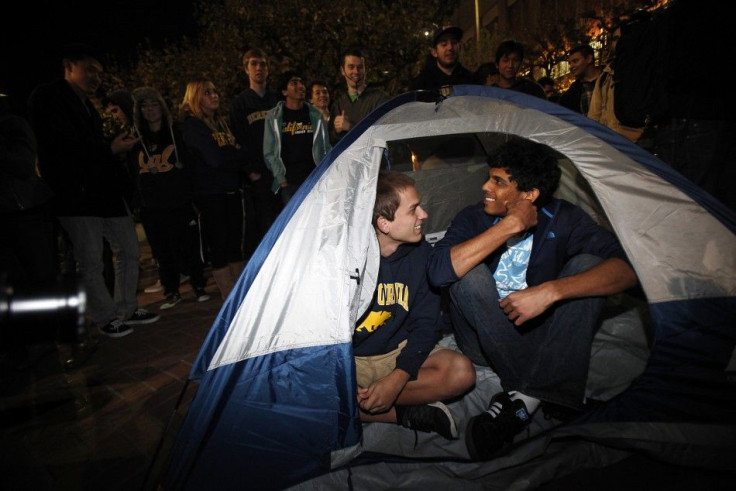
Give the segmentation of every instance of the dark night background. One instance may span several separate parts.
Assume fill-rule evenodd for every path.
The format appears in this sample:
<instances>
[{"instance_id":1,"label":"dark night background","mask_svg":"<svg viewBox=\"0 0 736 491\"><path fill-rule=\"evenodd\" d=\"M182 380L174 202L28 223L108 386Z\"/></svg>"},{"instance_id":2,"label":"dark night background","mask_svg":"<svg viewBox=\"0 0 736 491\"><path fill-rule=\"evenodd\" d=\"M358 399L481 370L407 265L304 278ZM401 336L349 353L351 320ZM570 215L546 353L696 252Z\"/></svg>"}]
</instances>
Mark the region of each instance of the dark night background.
<instances>
[{"instance_id":1,"label":"dark night background","mask_svg":"<svg viewBox=\"0 0 736 491\"><path fill-rule=\"evenodd\" d=\"M148 39L154 47L161 47L166 40L177 41L183 36L191 37L195 35L197 25L193 15L195 0L147 0L108 0L93 2L86 0L75 2L18 1L12 4L5 2L2 26L0 30L0 58L3 66L0 72L0 92L7 94L13 111L24 113L26 100L32 89L40 83L62 76L61 62L57 53L57 48L68 42L82 42L90 44L120 60L126 60L135 54L137 46Z\"/></svg>"}]
</instances>

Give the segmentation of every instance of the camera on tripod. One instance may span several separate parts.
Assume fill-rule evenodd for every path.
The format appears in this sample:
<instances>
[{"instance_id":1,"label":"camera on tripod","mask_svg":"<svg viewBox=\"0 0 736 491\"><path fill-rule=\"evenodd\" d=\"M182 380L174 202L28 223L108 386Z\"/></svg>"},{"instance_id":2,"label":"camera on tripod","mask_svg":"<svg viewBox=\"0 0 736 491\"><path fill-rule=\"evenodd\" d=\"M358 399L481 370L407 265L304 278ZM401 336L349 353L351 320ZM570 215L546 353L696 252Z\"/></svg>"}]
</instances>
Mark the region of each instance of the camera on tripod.
<instances>
[{"instance_id":1,"label":"camera on tripod","mask_svg":"<svg viewBox=\"0 0 736 491\"><path fill-rule=\"evenodd\" d=\"M30 344L45 342L78 343L84 335L84 316L86 309L86 296L83 290L75 281L62 279L50 285L36 288L31 291L24 289L17 289L7 284L4 277L0 277L0 331L7 335L4 331L13 330L13 336Z\"/></svg>"}]
</instances>

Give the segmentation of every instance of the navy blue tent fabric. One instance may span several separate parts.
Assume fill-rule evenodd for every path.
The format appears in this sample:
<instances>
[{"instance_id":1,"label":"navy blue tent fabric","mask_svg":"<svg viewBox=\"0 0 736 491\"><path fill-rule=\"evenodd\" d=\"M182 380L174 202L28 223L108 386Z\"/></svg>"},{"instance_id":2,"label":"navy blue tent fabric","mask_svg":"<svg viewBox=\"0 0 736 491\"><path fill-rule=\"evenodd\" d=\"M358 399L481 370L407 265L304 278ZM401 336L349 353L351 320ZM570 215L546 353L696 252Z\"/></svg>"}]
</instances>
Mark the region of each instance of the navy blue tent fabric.
<instances>
[{"instance_id":1,"label":"navy blue tent fabric","mask_svg":"<svg viewBox=\"0 0 736 491\"><path fill-rule=\"evenodd\" d=\"M345 345L318 349L283 351L272 355L254 358L208 372L203 378L197 394L171 456L171 465L164 480L166 489L281 489L302 480L330 471L330 452L355 444L359 440L360 430L352 403L354 390L354 369L351 350L345 353ZM337 402L340 410L334 412L332 402Z\"/></svg>"},{"instance_id":2,"label":"navy blue tent fabric","mask_svg":"<svg viewBox=\"0 0 736 491\"><path fill-rule=\"evenodd\" d=\"M727 367L736 346L736 297L723 297L673 302L649 305L655 331L655 339L646 369L623 393L576 421L575 424L618 421L650 421L723 423L736 424L736 373L727 371Z\"/></svg>"}]
</instances>

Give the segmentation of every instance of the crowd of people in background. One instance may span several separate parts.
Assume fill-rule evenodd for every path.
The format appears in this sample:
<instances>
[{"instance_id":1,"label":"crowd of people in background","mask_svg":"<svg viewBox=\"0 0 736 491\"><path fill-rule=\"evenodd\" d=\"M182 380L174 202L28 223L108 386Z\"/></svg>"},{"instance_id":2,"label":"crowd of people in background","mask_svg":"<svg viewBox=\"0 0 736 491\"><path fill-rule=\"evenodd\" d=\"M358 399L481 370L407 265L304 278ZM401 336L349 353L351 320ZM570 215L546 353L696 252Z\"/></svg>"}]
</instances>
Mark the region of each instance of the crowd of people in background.
<instances>
[{"instance_id":1,"label":"crowd of people in background","mask_svg":"<svg viewBox=\"0 0 736 491\"><path fill-rule=\"evenodd\" d=\"M157 322L160 315L137 306L140 258L136 219L141 222L159 270L159 281L153 291L163 291L162 312L181 303L180 282L190 280L196 301L209 301L204 272L209 266L221 300L227 298L247 261L280 212L331 148L390 96L381 88L367 83L368 62L359 48L345 50L337 68L346 85L333 96L324 78L306 80L298 70L278 74L277 92L270 90L269 54L258 48L248 49L242 59L247 86L240 94L233 94L229 107L221 107L216 81L203 77L189 80L179 106L171 109L155 87L139 87L112 91L94 105L101 90L102 55L88 45L66 45L62 56L63 78L37 87L27 101L27 119L2 114L3 173L24 180L25 187L2 191L4 230L12 230L3 241L3 255L13 261L2 266L7 280L19 285L49 283L59 276L58 251L60 236L71 252L75 270L88 298L88 326L113 339L133 333L133 325ZM524 45L512 39L500 42L493 59L472 72L461 64L462 29L452 26L439 28L432 37L424 66L410 84L412 90L440 90L458 84L486 85L533 95L581 113L636 142L644 130L620 125L613 110L613 58L621 30L615 29L607 59L601 67L590 45L575 46L567 55L574 82L560 95L549 76L535 81L521 75L525 56ZM100 108L115 120L114 136L105 135Z\"/></svg>"}]
</instances>

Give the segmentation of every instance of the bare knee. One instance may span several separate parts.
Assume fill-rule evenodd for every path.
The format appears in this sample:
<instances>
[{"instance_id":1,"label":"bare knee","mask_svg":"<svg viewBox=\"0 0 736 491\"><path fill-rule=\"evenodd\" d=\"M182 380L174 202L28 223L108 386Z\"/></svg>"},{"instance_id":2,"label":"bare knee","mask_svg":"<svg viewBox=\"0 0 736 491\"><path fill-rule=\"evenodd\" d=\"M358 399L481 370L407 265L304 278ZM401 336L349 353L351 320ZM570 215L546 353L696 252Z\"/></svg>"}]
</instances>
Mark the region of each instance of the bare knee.
<instances>
[{"instance_id":1,"label":"bare knee","mask_svg":"<svg viewBox=\"0 0 736 491\"><path fill-rule=\"evenodd\" d=\"M470 359L466 356L453 350L446 349L435 354L438 355L438 367L441 371L441 376L442 384L448 397L453 397L461 395L468 391L475 384L476 374L474 367Z\"/></svg>"},{"instance_id":2,"label":"bare knee","mask_svg":"<svg viewBox=\"0 0 736 491\"><path fill-rule=\"evenodd\" d=\"M466 356L460 353L454 352L454 354L450 369L450 384L454 389L455 395L460 395L464 393L474 386L476 379L476 371L470 359Z\"/></svg>"}]
</instances>

